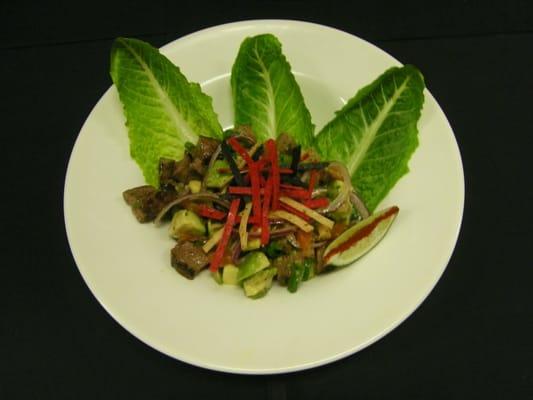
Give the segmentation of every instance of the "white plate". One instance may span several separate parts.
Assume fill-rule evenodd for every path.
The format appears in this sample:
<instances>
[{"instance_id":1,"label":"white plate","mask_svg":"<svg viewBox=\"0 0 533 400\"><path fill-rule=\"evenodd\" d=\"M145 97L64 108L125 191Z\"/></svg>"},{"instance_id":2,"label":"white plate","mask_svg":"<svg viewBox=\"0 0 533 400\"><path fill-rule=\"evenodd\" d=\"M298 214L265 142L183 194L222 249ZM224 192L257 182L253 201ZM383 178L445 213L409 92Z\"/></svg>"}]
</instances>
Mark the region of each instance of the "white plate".
<instances>
[{"instance_id":1,"label":"white plate","mask_svg":"<svg viewBox=\"0 0 533 400\"><path fill-rule=\"evenodd\" d=\"M464 202L464 182L460 154L452 131L442 110L428 91L420 123L420 145L410 163L411 172L399 181L380 207L396 204L402 209L387 237L372 251L353 266L305 283L295 295L276 285L265 298L255 301L246 298L239 288L216 285L206 272L193 281L185 280L170 267L169 251L173 244L165 229L137 223L121 196L123 190L143 184L142 172L130 158L124 118L116 91L113 86L100 99L82 127L71 156L66 177L64 199L65 222L69 241L76 263L89 288L108 313L136 337L159 351L188 363L210 369L240 373L263 374L301 370L325 364L357 352L382 337L407 318L428 295L445 269L458 237ZM277 36L300 84L318 131L337 109L361 87L374 79L387 68L400 63L378 48L352 35L327 27L303 22L266 20L242 22L214 27L190 35L166 45L162 50L193 81L197 81L213 99L223 127L232 125L232 116L229 74L240 44L246 36L269 32Z\"/></svg>"}]
</instances>

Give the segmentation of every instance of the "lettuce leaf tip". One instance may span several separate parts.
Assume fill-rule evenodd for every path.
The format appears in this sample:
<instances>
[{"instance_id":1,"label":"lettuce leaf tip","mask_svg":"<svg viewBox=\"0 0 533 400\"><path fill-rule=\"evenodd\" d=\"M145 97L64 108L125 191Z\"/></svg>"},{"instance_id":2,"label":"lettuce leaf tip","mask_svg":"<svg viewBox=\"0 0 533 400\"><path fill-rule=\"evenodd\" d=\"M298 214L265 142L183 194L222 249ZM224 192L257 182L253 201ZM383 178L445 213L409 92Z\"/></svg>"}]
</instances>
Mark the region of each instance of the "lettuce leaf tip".
<instances>
[{"instance_id":1,"label":"lettuce leaf tip","mask_svg":"<svg viewBox=\"0 0 533 400\"><path fill-rule=\"evenodd\" d=\"M111 52L111 61L110 74L119 94L124 110L130 143L130 154L141 168L147 183L157 187L159 183L158 172L159 158L164 157L180 160L183 156L185 142L196 143L199 135L222 138L222 130L212 106L212 99L202 92L198 84L189 82L176 66L156 49L147 43L136 39L119 38L114 41Z\"/></svg>"},{"instance_id":2,"label":"lettuce leaf tip","mask_svg":"<svg viewBox=\"0 0 533 400\"><path fill-rule=\"evenodd\" d=\"M372 212L400 178L408 172L408 161L418 145L418 137L417 122L420 116L424 100L423 91L425 86L423 76L413 65L390 68L373 82L359 91L316 136L315 148L323 159L340 161L346 165L351 176L354 187L368 208Z\"/></svg>"},{"instance_id":3,"label":"lettuce leaf tip","mask_svg":"<svg viewBox=\"0 0 533 400\"><path fill-rule=\"evenodd\" d=\"M302 94L294 76L291 71L291 67L282 52L281 44L277 38L271 34L263 34L246 38L242 43L232 69L231 82L234 106L234 121L236 126L243 125L248 125L262 142L270 138L275 139L280 133L287 133L304 147L312 146L314 135L314 126L311 121L311 115L305 104Z\"/></svg>"}]
</instances>

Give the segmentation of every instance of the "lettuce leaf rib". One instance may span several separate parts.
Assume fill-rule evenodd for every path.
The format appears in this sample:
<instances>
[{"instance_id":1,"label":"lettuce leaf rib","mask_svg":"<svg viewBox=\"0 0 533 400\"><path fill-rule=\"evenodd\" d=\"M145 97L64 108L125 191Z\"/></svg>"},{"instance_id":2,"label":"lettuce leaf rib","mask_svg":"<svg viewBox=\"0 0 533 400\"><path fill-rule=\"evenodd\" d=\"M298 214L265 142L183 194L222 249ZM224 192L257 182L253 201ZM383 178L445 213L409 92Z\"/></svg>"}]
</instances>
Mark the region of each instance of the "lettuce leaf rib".
<instances>
[{"instance_id":1,"label":"lettuce leaf rib","mask_svg":"<svg viewBox=\"0 0 533 400\"><path fill-rule=\"evenodd\" d=\"M422 75L415 67L408 65L400 68L396 67L390 69L369 85L363 88L336 114L335 118L326 125L317 136L315 147L323 159L340 161L346 165L351 175L353 185L371 212L387 194L394 185L408 170L408 161L418 145L418 137L417 122L420 116L424 100L423 94L424 82Z\"/></svg>"},{"instance_id":2,"label":"lettuce leaf rib","mask_svg":"<svg viewBox=\"0 0 533 400\"><path fill-rule=\"evenodd\" d=\"M142 170L147 183L158 187L158 166L160 157L182 159L185 142L196 143L199 135L222 138L222 130L212 106L212 99L203 93L198 84L189 82L176 66L155 48L140 40L124 38L117 38L112 47L110 73L123 105L130 142L130 154Z\"/></svg>"},{"instance_id":3,"label":"lettuce leaf rib","mask_svg":"<svg viewBox=\"0 0 533 400\"><path fill-rule=\"evenodd\" d=\"M236 59L232 69L231 81L234 104L235 125L249 125L260 140L274 139L281 133L286 133L293 137L298 143L305 147L310 147L313 141L314 127L311 121L311 116L306 106L300 89L291 71L291 67L282 52L280 43L277 38L270 34L264 34L245 39L241 45Z\"/></svg>"}]
</instances>

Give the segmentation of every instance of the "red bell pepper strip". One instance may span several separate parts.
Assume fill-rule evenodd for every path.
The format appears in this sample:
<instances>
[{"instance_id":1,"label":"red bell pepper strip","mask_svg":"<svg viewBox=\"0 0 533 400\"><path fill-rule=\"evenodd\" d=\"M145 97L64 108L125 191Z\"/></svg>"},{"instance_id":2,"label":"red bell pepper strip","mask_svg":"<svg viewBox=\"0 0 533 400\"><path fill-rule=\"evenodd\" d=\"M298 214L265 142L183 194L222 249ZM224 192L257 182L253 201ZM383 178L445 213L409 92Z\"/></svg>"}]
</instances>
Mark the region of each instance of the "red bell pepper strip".
<instances>
[{"instance_id":1,"label":"red bell pepper strip","mask_svg":"<svg viewBox=\"0 0 533 400\"><path fill-rule=\"evenodd\" d=\"M309 186L308 190L309 194L310 198L315 187L318 180L318 171L313 169L310 173Z\"/></svg>"},{"instance_id":2,"label":"red bell pepper strip","mask_svg":"<svg viewBox=\"0 0 533 400\"><path fill-rule=\"evenodd\" d=\"M263 156L256 162L258 170L263 171L267 166L267 162L268 160L266 159L264 153Z\"/></svg>"},{"instance_id":3,"label":"red bell pepper strip","mask_svg":"<svg viewBox=\"0 0 533 400\"><path fill-rule=\"evenodd\" d=\"M251 192L252 200L252 206L254 214L256 218L260 219L261 213L260 190L260 183L259 172L256 167L255 163L249 164L250 172L250 177L252 193Z\"/></svg>"},{"instance_id":4,"label":"red bell pepper strip","mask_svg":"<svg viewBox=\"0 0 533 400\"><path fill-rule=\"evenodd\" d=\"M241 145L235 137L228 138L228 142L233 149L243 158L248 165L249 169L249 173L251 184L251 190L253 215L260 219L261 214L260 193L260 187L259 170L256 164L245 149Z\"/></svg>"},{"instance_id":5,"label":"red bell pepper strip","mask_svg":"<svg viewBox=\"0 0 533 400\"><path fill-rule=\"evenodd\" d=\"M293 170L289 168L279 168L279 173L282 174L292 174ZM231 173L231 170L228 168L220 168L216 170L218 171L216 172L223 173ZM264 172L271 173L271 168L263 165L261 169L260 168L261 172ZM241 174L247 174L249 170L245 168L240 170Z\"/></svg>"},{"instance_id":6,"label":"red bell pepper strip","mask_svg":"<svg viewBox=\"0 0 533 400\"><path fill-rule=\"evenodd\" d=\"M252 189L251 187L241 186L229 186L227 191L231 194L242 195L252 195ZM259 191L260 195L264 195L264 190L262 187Z\"/></svg>"},{"instance_id":7,"label":"red bell pepper strip","mask_svg":"<svg viewBox=\"0 0 533 400\"><path fill-rule=\"evenodd\" d=\"M233 187L233 189L228 189L229 193L237 194L241 194L245 195L252 196L252 205L253 217L260 218L261 216L261 182L259 172L255 163L249 165L250 172L246 177L245 183L251 185L249 186Z\"/></svg>"},{"instance_id":8,"label":"red bell pepper strip","mask_svg":"<svg viewBox=\"0 0 533 400\"><path fill-rule=\"evenodd\" d=\"M321 198L307 200L303 200L302 203L303 204L309 208L313 209L325 207L329 205L329 199L325 197Z\"/></svg>"},{"instance_id":9,"label":"red bell pepper strip","mask_svg":"<svg viewBox=\"0 0 533 400\"><path fill-rule=\"evenodd\" d=\"M262 214L261 225L261 244L264 245L268 244L270 235L269 228L269 224L268 215L270 211L270 205L272 197L273 181L272 176L270 176L267 181L265 191L263 202Z\"/></svg>"},{"instance_id":10,"label":"red bell pepper strip","mask_svg":"<svg viewBox=\"0 0 533 400\"><path fill-rule=\"evenodd\" d=\"M280 203L280 208L285 210L297 216L306 221L310 221L310 217L298 210L297 210L290 206L284 203Z\"/></svg>"},{"instance_id":11,"label":"red bell pepper strip","mask_svg":"<svg viewBox=\"0 0 533 400\"><path fill-rule=\"evenodd\" d=\"M272 209L275 210L279 208L280 176L277 150L275 141L273 139L269 139L266 143L266 147L271 161L272 190Z\"/></svg>"},{"instance_id":12,"label":"red bell pepper strip","mask_svg":"<svg viewBox=\"0 0 533 400\"><path fill-rule=\"evenodd\" d=\"M260 225L261 223L261 216L259 216L259 218L256 216L250 216L248 220L248 224Z\"/></svg>"},{"instance_id":13,"label":"red bell pepper strip","mask_svg":"<svg viewBox=\"0 0 533 400\"><path fill-rule=\"evenodd\" d=\"M281 195L285 195L292 198L304 200L310 199L311 197L307 189L299 188L298 190L294 189L283 189L282 187L281 194Z\"/></svg>"},{"instance_id":14,"label":"red bell pepper strip","mask_svg":"<svg viewBox=\"0 0 533 400\"><path fill-rule=\"evenodd\" d=\"M294 190L298 191L303 190L307 190L303 187L290 184L282 183L281 182L280 186L282 190L286 190L284 189L290 190Z\"/></svg>"},{"instance_id":15,"label":"red bell pepper strip","mask_svg":"<svg viewBox=\"0 0 533 400\"><path fill-rule=\"evenodd\" d=\"M200 216L211 219L218 220L223 220L226 216L225 212L220 211L202 204L198 208L198 212Z\"/></svg>"},{"instance_id":16,"label":"red bell pepper strip","mask_svg":"<svg viewBox=\"0 0 533 400\"><path fill-rule=\"evenodd\" d=\"M227 246L235 223L240 202L240 199L235 199L231 203L221 240L218 243L218 245L210 264L210 269L212 272L216 272L220 266L225 250Z\"/></svg>"},{"instance_id":17,"label":"red bell pepper strip","mask_svg":"<svg viewBox=\"0 0 533 400\"><path fill-rule=\"evenodd\" d=\"M236 138L237 137L232 137L227 140L227 141L233 149L236 152L241 156L248 165L253 164L254 162L250 156L245 148L240 144Z\"/></svg>"}]
</instances>

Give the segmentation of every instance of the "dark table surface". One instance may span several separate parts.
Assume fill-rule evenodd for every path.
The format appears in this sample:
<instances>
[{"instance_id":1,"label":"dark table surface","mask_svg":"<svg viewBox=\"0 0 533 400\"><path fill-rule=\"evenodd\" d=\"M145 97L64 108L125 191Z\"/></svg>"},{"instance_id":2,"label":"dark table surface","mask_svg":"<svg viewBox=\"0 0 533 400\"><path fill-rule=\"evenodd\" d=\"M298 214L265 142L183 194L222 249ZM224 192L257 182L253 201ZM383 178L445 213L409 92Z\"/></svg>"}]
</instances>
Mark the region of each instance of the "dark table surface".
<instances>
[{"instance_id":1,"label":"dark table surface","mask_svg":"<svg viewBox=\"0 0 533 400\"><path fill-rule=\"evenodd\" d=\"M435 6L422 1L347 5L341 2L221 1L214 3L199 1L153 3L136 1L103 4L60 2L53 5L3 1L0 7L0 66L2 133L2 261L0 288L0 399L142 398L315 399L344 398L379 399L533 399L532 203L533 65L533 9L527 1L500 2L454 1ZM403 62L415 64L424 72L428 87L443 108L455 132L464 164L466 191L464 218L458 243L442 279L421 307L392 333L361 352L333 364L306 371L278 376L241 376L208 371L179 362L144 345L115 322L98 303L83 282L71 255L64 230L62 201L64 177L70 151L88 113L111 83L108 73L108 59L111 42L116 36L135 36L159 46L199 29L231 21L268 18L300 19L330 25L369 40Z\"/></svg>"}]
</instances>

